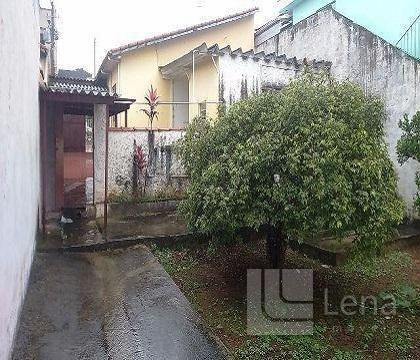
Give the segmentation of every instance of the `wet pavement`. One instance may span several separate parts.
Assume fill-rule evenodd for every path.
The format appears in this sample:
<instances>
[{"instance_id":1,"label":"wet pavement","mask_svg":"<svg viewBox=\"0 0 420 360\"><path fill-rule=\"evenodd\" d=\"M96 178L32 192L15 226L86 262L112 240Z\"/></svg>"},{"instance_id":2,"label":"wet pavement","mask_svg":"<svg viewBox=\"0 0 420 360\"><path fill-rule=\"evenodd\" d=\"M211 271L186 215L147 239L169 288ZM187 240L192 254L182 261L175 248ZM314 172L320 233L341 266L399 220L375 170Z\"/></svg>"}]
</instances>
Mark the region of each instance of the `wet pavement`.
<instances>
[{"instance_id":1,"label":"wet pavement","mask_svg":"<svg viewBox=\"0 0 420 360\"><path fill-rule=\"evenodd\" d=\"M73 214L65 216L72 219L73 223L66 224L62 224L58 222L52 222L48 225L47 234L37 244L38 251L43 252L66 251L94 251L117 247L124 247L149 240L153 240L166 239L171 241L190 236L185 223L176 213L171 212L169 213L157 214L123 218L109 218L108 223L108 228L106 235L100 232L99 228L103 227L102 220L93 220Z\"/></svg>"},{"instance_id":2,"label":"wet pavement","mask_svg":"<svg viewBox=\"0 0 420 360\"><path fill-rule=\"evenodd\" d=\"M35 359L126 359L222 359L223 355L216 343L205 331L199 318L187 300L169 276L155 259L147 247L140 245L130 249L84 254L63 254L53 253L37 254L34 261L28 290L23 310L14 353L12 359L18 360Z\"/></svg>"},{"instance_id":3,"label":"wet pavement","mask_svg":"<svg viewBox=\"0 0 420 360\"><path fill-rule=\"evenodd\" d=\"M185 222L180 216L175 213L168 213L166 214L155 214L147 216L141 216L133 218L117 219L119 218L110 218L108 224L108 236L112 238L124 236L142 236L146 237L159 236L171 236L185 234L188 232Z\"/></svg>"}]
</instances>

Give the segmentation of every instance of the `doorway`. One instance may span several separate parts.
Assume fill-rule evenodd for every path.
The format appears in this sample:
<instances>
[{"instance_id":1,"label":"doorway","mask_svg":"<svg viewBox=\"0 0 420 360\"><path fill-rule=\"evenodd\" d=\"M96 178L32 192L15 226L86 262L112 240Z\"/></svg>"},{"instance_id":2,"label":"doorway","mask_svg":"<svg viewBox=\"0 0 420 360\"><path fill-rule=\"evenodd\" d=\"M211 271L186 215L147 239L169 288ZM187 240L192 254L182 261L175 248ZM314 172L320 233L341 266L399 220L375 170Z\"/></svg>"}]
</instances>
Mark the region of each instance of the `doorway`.
<instances>
[{"instance_id":1,"label":"doorway","mask_svg":"<svg viewBox=\"0 0 420 360\"><path fill-rule=\"evenodd\" d=\"M189 82L186 76L181 78L177 78L172 81L173 95L173 128L178 129L183 129L187 126L189 119Z\"/></svg>"},{"instance_id":2,"label":"doorway","mask_svg":"<svg viewBox=\"0 0 420 360\"><path fill-rule=\"evenodd\" d=\"M88 205L93 204L93 163L92 140L93 142L92 129L93 121L92 117L83 115L72 115L64 114L63 119L64 157L64 208L77 209L84 209Z\"/></svg>"}]
</instances>

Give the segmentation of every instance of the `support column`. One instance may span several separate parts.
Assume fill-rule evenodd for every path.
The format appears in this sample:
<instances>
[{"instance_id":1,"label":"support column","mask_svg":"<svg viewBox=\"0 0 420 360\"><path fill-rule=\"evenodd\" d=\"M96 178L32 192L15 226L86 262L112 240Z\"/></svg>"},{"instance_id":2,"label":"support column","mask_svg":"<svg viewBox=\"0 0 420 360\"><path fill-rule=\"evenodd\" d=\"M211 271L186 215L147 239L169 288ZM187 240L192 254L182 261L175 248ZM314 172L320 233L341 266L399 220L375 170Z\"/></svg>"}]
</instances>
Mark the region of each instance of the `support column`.
<instances>
[{"instance_id":1,"label":"support column","mask_svg":"<svg viewBox=\"0 0 420 360\"><path fill-rule=\"evenodd\" d=\"M57 211L61 211L64 206L64 148L63 125L63 107L61 104L57 104L55 107L54 117L55 115L55 151L56 155L55 168L55 207Z\"/></svg>"},{"instance_id":2,"label":"support column","mask_svg":"<svg viewBox=\"0 0 420 360\"><path fill-rule=\"evenodd\" d=\"M94 166L94 203L96 210L96 218L100 218L104 216L105 188L105 167L106 159L105 161L106 149L106 132L108 121L108 106L105 104L94 104L94 146L93 152Z\"/></svg>"}]
</instances>

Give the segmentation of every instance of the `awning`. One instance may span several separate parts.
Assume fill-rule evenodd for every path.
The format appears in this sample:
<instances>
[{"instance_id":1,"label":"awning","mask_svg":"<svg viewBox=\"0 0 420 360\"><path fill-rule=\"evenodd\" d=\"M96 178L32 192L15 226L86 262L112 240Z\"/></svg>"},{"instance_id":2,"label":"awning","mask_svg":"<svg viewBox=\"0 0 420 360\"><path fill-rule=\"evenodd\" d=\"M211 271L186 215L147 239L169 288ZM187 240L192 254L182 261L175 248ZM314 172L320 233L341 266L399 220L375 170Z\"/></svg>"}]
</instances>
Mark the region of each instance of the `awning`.
<instances>
[{"instance_id":1,"label":"awning","mask_svg":"<svg viewBox=\"0 0 420 360\"><path fill-rule=\"evenodd\" d=\"M135 99L121 98L115 93L111 92L106 88L97 84L95 81L82 79L75 79L59 77L50 77L47 89L41 93L41 99L48 102L64 103L64 113L78 115L93 115L94 104L105 104L109 105L109 115L112 116L129 109L131 104L135 102Z\"/></svg>"},{"instance_id":2,"label":"awning","mask_svg":"<svg viewBox=\"0 0 420 360\"><path fill-rule=\"evenodd\" d=\"M185 73L192 69L193 55L194 57L194 66L198 65L208 59L213 55L205 43L202 44L202 45L194 49L177 59L159 68L163 78L166 79L173 79L180 76L185 76ZM218 56L215 53L214 56Z\"/></svg>"}]
</instances>

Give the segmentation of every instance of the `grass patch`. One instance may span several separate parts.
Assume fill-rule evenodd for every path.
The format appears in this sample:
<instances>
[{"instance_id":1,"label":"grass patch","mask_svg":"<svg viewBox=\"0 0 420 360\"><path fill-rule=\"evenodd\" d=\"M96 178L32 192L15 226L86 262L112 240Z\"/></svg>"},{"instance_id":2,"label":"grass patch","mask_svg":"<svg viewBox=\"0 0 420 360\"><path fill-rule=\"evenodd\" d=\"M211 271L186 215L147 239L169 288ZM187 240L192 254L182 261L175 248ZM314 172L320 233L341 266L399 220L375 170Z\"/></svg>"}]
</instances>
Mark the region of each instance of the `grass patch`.
<instances>
[{"instance_id":1,"label":"grass patch","mask_svg":"<svg viewBox=\"0 0 420 360\"><path fill-rule=\"evenodd\" d=\"M383 276L395 276L401 268L410 269L413 265L413 259L408 253L400 251L393 251L395 252L390 252L380 257L368 258L361 256L355 256L342 266L342 270L346 273L350 275L356 274L368 279L374 279Z\"/></svg>"},{"instance_id":2,"label":"grass patch","mask_svg":"<svg viewBox=\"0 0 420 360\"><path fill-rule=\"evenodd\" d=\"M159 248L155 247L151 249L155 256L168 274L173 275L180 272L191 270L193 267L198 265L198 261L186 250L176 250L165 248Z\"/></svg>"},{"instance_id":3,"label":"grass patch","mask_svg":"<svg viewBox=\"0 0 420 360\"><path fill-rule=\"evenodd\" d=\"M133 192L129 190L124 190L117 193L110 193L108 199L110 203L123 204L131 203L131 204L163 201L172 200L182 200L184 197L184 191L176 188L166 187L168 188L158 190L151 194L133 194Z\"/></svg>"},{"instance_id":4,"label":"grass patch","mask_svg":"<svg viewBox=\"0 0 420 360\"><path fill-rule=\"evenodd\" d=\"M399 359L403 360L420 359L420 321L417 310L419 293L415 278L411 285L400 280L414 274L419 264L413 260L413 252L390 252L381 257L362 263L354 259L343 267L326 269L294 252L288 252L286 268L314 268L315 331L313 336L247 336L246 325L246 269L262 268L266 265L264 244L256 242L235 243L227 245L194 244L191 248L184 246L174 249L153 249L155 255L195 307L215 335L225 344L233 359L244 360L352 360ZM323 301L323 292L318 290L327 287L336 297L333 301L340 301L342 295L353 294L359 296L380 294L382 298L391 295L395 297L398 309L396 316L386 317L369 312L365 315L345 316L323 316L320 309Z\"/></svg>"},{"instance_id":5,"label":"grass patch","mask_svg":"<svg viewBox=\"0 0 420 360\"><path fill-rule=\"evenodd\" d=\"M340 360L358 360L364 358L362 352L349 349L340 348L330 344L325 336L326 328L320 325L315 325L314 334L310 336L260 336L252 340L247 341L233 354L233 358L240 360L287 359L288 360L321 360L325 359Z\"/></svg>"},{"instance_id":6,"label":"grass patch","mask_svg":"<svg viewBox=\"0 0 420 360\"><path fill-rule=\"evenodd\" d=\"M410 312L411 314L419 313L420 309L420 294L419 289L412 285L408 283L403 283L398 285L390 291L384 291L379 294L380 298L385 301L388 299L392 299L396 301L395 302L397 309Z\"/></svg>"},{"instance_id":7,"label":"grass patch","mask_svg":"<svg viewBox=\"0 0 420 360\"><path fill-rule=\"evenodd\" d=\"M393 329L393 331L385 335L384 348L387 351L391 353L399 354L400 358L406 355L408 355L409 351L413 348L412 344L412 340L411 333L408 331L403 329L401 330Z\"/></svg>"}]
</instances>

